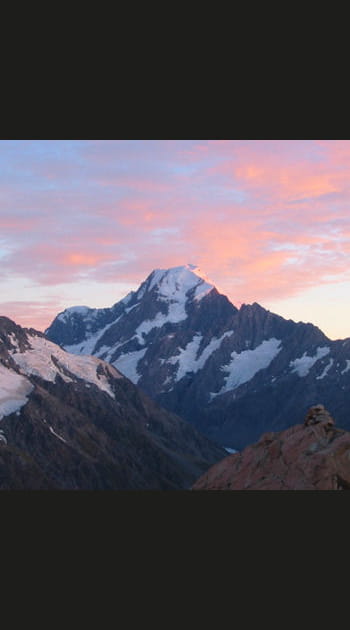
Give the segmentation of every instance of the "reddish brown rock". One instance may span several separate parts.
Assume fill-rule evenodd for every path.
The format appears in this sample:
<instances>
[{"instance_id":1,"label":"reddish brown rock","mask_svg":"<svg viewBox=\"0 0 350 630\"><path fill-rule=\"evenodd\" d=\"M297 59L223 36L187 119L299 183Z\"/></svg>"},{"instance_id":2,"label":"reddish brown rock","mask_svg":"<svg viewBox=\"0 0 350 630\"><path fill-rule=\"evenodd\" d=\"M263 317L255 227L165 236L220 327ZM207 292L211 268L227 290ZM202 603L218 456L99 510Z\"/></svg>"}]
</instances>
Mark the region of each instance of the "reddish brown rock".
<instances>
[{"instance_id":1,"label":"reddish brown rock","mask_svg":"<svg viewBox=\"0 0 350 630\"><path fill-rule=\"evenodd\" d=\"M308 411L303 425L299 424L277 433L264 433L256 444L246 447L242 452L230 455L213 466L197 480L192 489L198 490L350 490L350 432L335 428L333 419L323 405L316 405Z\"/></svg>"}]
</instances>

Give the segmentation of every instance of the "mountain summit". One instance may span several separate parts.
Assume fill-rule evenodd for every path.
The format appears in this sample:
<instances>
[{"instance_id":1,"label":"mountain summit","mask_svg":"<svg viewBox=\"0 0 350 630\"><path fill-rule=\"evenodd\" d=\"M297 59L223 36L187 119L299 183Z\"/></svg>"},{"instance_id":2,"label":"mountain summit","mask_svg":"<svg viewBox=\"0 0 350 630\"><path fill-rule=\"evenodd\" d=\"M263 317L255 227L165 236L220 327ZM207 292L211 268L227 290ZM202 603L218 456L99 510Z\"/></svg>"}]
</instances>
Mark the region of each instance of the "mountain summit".
<instances>
[{"instance_id":1,"label":"mountain summit","mask_svg":"<svg viewBox=\"0 0 350 630\"><path fill-rule=\"evenodd\" d=\"M207 280L193 264L166 269L155 269L138 288L110 308L96 309L85 307L72 307L59 314L46 332L48 338L75 354L92 354L110 363L164 407L180 415L209 437L225 447L240 449L256 440L265 431L282 430L299 421L315 399L322 399L344 428L350 428L350 421L347 410L350 403L350 340L330 341L317 326L285 319L265 309L257 303L243 305L238 309Z\"/></svg>"},{"instance_id":2,"label":"mountain summit","mask_svg":"<svg viewBox=\"0 0 350 630\"><path fill-rule=\"evenodd\" d=\"M155 269L148 277L145 282L140 288L138 293L155 289L159 296L166 300L170 300L175 302L184 304L187 300L191 298L199 300L209 293L215 286L209 283L202 273L198 266L191 264L167 269Z\"/></svg>"}]
</instances>

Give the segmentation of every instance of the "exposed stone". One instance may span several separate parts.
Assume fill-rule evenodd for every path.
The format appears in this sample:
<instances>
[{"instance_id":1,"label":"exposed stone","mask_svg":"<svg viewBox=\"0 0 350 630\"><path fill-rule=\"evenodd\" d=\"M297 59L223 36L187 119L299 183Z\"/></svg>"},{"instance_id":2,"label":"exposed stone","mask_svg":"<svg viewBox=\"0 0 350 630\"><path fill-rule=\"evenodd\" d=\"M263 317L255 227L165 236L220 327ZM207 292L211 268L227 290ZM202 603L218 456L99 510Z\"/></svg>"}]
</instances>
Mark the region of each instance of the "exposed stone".
<instances>
[{"instance_id":1,"label":"exposed stone","mask_svg":"<svg viewBox=\"0 0 350 630\"><path fill-rule=\"evenodd\" d=\"M216 464L197 480L193 487L194 490L350 490L350 432L335 427L333 419L323 405L315 405L308 410L304 424L295 425L282 432L264 434L257 443L246 448L241 452L232 454Z\"/></svg>"},{"instance_id":2,"label":"exposed stone","mask_svg":"<svg viewBox=\"0 0 350 630\"><path fill-rule=\"evenodd\" d=\"M310 408L305 418L304 425L308 426L316 424L321 424L327 426L333 426L335 423L332 417L322 404L318 404Z\"/></svg>"}]
</instances>

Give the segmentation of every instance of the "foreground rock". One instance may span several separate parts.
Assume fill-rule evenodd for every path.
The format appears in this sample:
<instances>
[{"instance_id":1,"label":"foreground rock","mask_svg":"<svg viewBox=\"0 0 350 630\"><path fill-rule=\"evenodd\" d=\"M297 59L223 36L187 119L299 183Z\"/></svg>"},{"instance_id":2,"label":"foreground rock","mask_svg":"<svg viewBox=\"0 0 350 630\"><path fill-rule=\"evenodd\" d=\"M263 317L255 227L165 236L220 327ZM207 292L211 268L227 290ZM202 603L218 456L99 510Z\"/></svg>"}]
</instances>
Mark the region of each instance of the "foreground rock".
<instances>
[{"instance_id":1,"label":"foreground rock","mask_svg":"<svg viewBox=\"0 0 350 630\"><path fill-rule=\"evenodd\" d=\"M323 405L316 405L308 411L304 423L293 426L284 431L276 433L264 433L258 442L245 448L241 453L234 453L213 466L197 480L193 487L194 490L350 490L350 432L335 427L334 420Z\"/></svg>"}]
</instances>

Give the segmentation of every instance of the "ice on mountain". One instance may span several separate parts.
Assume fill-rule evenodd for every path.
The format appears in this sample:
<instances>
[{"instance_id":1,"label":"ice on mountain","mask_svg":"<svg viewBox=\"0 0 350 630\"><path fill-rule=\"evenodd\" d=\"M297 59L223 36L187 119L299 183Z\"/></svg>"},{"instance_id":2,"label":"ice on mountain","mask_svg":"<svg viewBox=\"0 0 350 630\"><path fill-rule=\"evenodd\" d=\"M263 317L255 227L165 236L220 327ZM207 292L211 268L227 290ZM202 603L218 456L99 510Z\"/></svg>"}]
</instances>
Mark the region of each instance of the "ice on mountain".
<instances>
[{"instance_id":1,"label":"ice on mountain","mask_svg":"<svg viewBox=\"0 0 350 630\"><path fill-rule=\"evenodd\" d=\"M321 375L316 377L317 380L323 379L327 374L329 370L332 366L334 362L334 360L332 357L329 361L329 362L324 369Z\"/></svg>"},{"instance_id":2,"label":"ice on mountain","mask_svg":"<svg viewBox=\"0 0 350 630\"><path fill-rule=\"evenodd\" d=\"M194 269L199 272L198 268L191 265L186 265L167 269L157 269L152 272L151 277L152 278L147 289L150 291L156 286L158 291L158 296L168 299L185 302L187 293L192 289L196 288L195 297L197 300L201 298L215 287L211 284L194 272Z\"/></svg>"},{"instance_id":3,"label":"ice on mountain","mask_svg":"<svg viewBox=\"0 0 350 630\"><path fill-rule=\"evenodd\" d=\"M341 372L341 374L343 374L349 371L350 369L350 360L347 359L346 362L346 366Z\"/></svg>"},{"instance_id":4,"label":"ice on mountain","mask_svg":"<svg viewBox=\"0 0 350 630\"><path fill-rule=\"evenodd\" d=\"M120 316L114 320L101 329L93 333L87 333L85 340L80 342L76 344L69 345L65 345L66 351L73 354L94 354L94 350L97 343L104 333L122 317Z\"/></svg>"},{"instance_id":5,"label":"ice on mountain","mask_svg":"<svg viewBox=\"0 0 350 630\"><path fill-rule=\"evenodd\" d=\"M184 349L180 347L180 354L172 357L167 362L173 364L178 364L178 366L175 380L178 381L189 372L196 372L204 367L207 360L215 350L219 348L224 338L233 334L233 331L227 331L219 338L213 337L208 345L204 349L200 355L198 356L199 347L203 337L199 332L193 337L192 341L188 343Z\"/></svg>"},{"instance_id":6,"label":"ice on mountain","mask_svg":"<svg viewBox=\"0 0 350 630\"><path fill-rule=\"evenodd\" d=\"M67 352L43 337L34 335L30 337L30 342L31 348L22 353L13 354L13 358L17 364L26 375L35 375L47 381L54 382L58 373L67 383L73 380L65 373L65 369L74 376L94 384L114 398L114 394L106 376L97 374L97 368L101 364L101 360L96 357L90 356L78 356ZM113 376L118 377L119 375L113 371ZM56 364L52 357L56 358L57 364ZM106 369L110 369L109 365Z\"/></svg>"},{"instance_id":7,"label":"ice on mountain","mask_svg":"<svg viewBox=\"0 0 350 630\"><path fill-rule=\"evenodd\" d=\"M5 416L16 412L28 402L28 396L34 387L28 379L12 370L5 367L4 365L0 364L0 420Z\"/></svg>"},{"instance_id":8,"label":"ice on mountain","mask_svg":"<svg viewBox=\"0 0 350 630\"><path fill-rule=\"evenodd\" d=\"M292 367L292 372L296 372L300 377L305 377L316 362L323 357L327 355L330 351L330 347L324 346L326 347L318 347L314 356L307 356L305 351L301 357L294 360L290 361L290 367Z\"/></svg>"},{"instance_id":9,"label":"ice on mountain","mask_svg":"<svg viewBox=\"0 0 350 630\"><path fill-rule=\"evenodd\" d=\"M137 371L137 367L139 360L143 357L146 352L147 348L123 354L115 361L112 363L115 367L135 384L137 383L140 377Z\"/></svg>"},{"instance_id":10,"label":"ice on mountain","mask_svg":"<svg viewBox=\"0 0 350 630\"><path fill-rule=\"evenodd\" d=\"M226 392L233 390L254 377L257 372L268 367L273 360L281 350L281 340L274 338L274 337L264 341L253 350L245 350L240 353L233 351L231 354L232 361L228 364L221 367L222 371L226 372L225 383L219 392L211 394L211 399Z\"/></svg>"}]
</instances>

